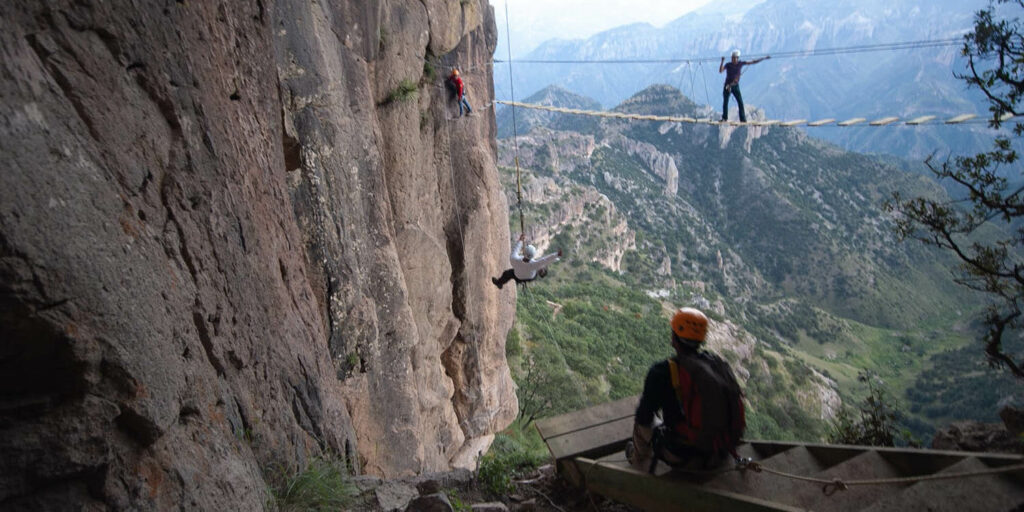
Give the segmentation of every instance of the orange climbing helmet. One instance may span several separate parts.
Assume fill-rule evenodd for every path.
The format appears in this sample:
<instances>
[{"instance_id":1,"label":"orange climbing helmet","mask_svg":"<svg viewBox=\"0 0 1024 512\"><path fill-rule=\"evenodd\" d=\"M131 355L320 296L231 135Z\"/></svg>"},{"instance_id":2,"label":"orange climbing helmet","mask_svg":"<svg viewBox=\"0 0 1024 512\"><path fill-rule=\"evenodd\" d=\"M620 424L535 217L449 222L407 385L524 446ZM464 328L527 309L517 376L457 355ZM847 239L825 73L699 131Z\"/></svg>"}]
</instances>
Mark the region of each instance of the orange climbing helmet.
<instances>
[{"instance_id":1,"label":"orange climbing helmet","mask_svg":"<svg viewBox=\"0 0 1024 512\"><path fill-rule=\"evenodd\" d=\"M457 76L460 74L458 70L457 69L453 67L451 70L451 75L456 76Z\"/></svg>"},{"instance_id":2,"label":"orange climbing helmet","mask_svg":"<svg viewBox=\"0 0 1024 512\"><path fill-rule=\"evenodd\" d=\"M704 343L706 336L708 321L707 316L697 309L688 307L680 308L672 317L671 322L672 330L677 337L699 343Z\"/></svg>"}]
</instances>

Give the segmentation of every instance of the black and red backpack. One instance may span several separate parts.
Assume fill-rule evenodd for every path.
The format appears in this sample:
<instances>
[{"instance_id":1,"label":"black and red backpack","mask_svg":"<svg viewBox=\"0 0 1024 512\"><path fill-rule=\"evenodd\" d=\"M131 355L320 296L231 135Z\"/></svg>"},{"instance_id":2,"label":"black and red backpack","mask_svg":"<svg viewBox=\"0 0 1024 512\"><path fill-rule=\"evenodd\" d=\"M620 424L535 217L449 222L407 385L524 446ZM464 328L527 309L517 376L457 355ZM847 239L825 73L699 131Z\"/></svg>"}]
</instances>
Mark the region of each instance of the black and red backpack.
<instances>
[{"instance_id":1,"label":"black and red backpack","mask_svg":"<svg viewBox=\"0 0 1024 512\"><path fill-rule=\"evenodd\" d=\"M744 433L745 427L745 411L742 391L727 362L715 355L705 352L700 352L692 356L668 359L673 387L686 419L670 427L690 445L700 452L714 456L735 455L735 449Z\"/></svg>"}]
</instances>

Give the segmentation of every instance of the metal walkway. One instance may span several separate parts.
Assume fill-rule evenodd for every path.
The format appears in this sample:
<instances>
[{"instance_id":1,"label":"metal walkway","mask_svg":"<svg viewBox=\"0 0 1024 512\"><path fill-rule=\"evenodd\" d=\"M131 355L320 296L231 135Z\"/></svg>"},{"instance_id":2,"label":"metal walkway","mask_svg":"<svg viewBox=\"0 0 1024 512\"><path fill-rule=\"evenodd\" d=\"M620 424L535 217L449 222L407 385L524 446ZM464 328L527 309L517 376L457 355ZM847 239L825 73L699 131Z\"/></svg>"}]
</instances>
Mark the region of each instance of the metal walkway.
<instances>
[{"instance_id":1,"label":"metal walkway","mask_svg":"<svg viewBox=\"0 0 1024 512\"><path fill-rule=\"evenodd\" d=\"M787 511L810 510L837 511L999 511L1024 510L1024 459L1017 455L749 440L738 448L741 457L750 457L765 468L831 481L850 481L851 487L826 494L819 484L752 470L734 470L732 460L718 470L689 473L671 471L662 463L654 475L632 469L625 460L624 447L632 432L632 417L639 397L632 397L536 422L537 428L556 460L559 472L574 484L623 503L654 511ZM856 481L871 479L932 478L1013 468L1010 472L948 479L854 485Z\"/></svg>"}]
</instances>

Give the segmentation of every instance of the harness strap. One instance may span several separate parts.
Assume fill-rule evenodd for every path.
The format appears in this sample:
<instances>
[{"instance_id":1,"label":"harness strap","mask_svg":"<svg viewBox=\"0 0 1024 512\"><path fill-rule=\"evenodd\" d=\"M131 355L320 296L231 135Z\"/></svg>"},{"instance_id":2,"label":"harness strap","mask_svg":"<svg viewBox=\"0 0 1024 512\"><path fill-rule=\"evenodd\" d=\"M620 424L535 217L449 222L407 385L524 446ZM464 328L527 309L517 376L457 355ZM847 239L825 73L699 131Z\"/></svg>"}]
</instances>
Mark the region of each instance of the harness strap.
<instances>
[{"instance_id":1,"label":"harness strap","mask_svg":"<svg viewBox=\"0 0 1024 512\"><path fill-rule=\"evenodd\" d=\"M684 395L679 374L679 365L673 358L669 358L668 361L670 369L671 378L671 382L684 419L684 421L681 426L686 431L679 433L686 435L688 440L692 440L692 435L690 411L690 406L692 406L692 396L689 402ZM671 427L678 431L678 425Z\"/></svg>"},{"instance_id":2,"label":"harness strap","mask_svg":"<svg viewBox=\"0 0 1024 512\"><path fill-rule=\"evenodd\" d=\"M684 397L682 393L678 371L678 365L674 359L670 358L668 360L670 368L672 386L680 405L681 406L685 407Z\"/></svg>"}]
</instances>

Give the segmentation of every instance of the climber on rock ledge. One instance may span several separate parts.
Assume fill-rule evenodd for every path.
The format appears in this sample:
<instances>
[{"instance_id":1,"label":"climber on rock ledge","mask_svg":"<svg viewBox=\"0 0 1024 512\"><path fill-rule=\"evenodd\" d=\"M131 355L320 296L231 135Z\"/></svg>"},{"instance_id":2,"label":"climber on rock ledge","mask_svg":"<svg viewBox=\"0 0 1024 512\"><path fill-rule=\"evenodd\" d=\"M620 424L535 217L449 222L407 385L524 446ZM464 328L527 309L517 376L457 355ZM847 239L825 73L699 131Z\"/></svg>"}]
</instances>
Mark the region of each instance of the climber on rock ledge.
<instances>
[{"instance_id":1,"label":"climber on rock ledge","mask_svg":"<svg viewBox=\"0 0 1024 512\"><path fill-rule=\"evenodd\" d=\"M472 110L466 98L464 83L460 76L459 72L456 68L452 68L450 76L448 78L454 88L459 107L459 117L463 116L464 110L466 115L472 115Z\"/></svg>"},{"instance_id":2,"label":"climber on rock ledge","mask_svg":"<svg viewBox=\"0 0 1024 512\"><path fill-rule=\"evenodd\" d=\"M543 279L547 274L547 267L552 263L559 260L563 253L560 248L556 253L536 259L537 249L532 245L527 245L524 254L523 249L525 234L521 234L510 255L511 268L507 270L498 278L492 278L492 282L500 289L510 280L514 280L518 283L529 282L539 277Z\"/></svg>"}]
</instances>

